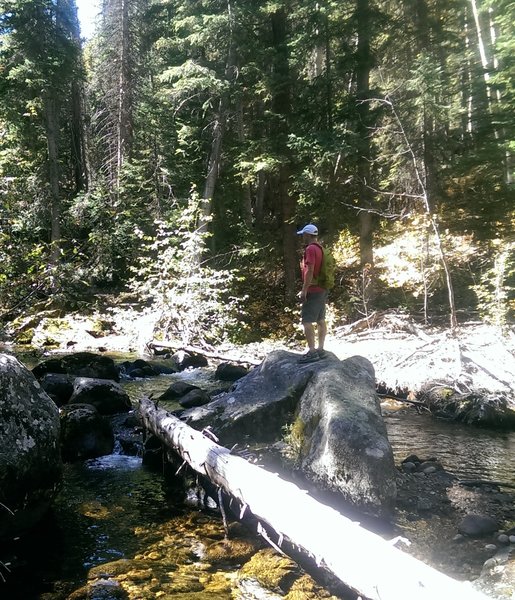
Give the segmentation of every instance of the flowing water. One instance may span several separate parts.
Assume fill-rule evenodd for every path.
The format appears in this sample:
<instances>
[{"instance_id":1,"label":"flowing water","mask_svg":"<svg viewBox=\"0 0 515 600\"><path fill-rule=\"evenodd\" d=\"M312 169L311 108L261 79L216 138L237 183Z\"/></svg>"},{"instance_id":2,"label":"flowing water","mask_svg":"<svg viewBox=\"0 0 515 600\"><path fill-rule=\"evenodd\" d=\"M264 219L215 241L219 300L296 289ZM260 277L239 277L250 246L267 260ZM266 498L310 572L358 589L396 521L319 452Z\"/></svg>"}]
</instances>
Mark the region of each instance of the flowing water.
<instances>
[{"instance_id":1,"label":"flowing water","mask_svg":"<svg viewBox=\"0 0 515 600\"><path fill-rule=\"evenodd\" d=\"M158 598L156 590L167 589L167 597L194 598L230 598L229 584L236 568L222 565L215 569L204 559L202 550L223 537L223 528L218 514L202 512L185 504L182 493L169 487L161 475L143 468L140 458L114 454L83 463L65 464L64 483L51 514L34 534L0 550L0 571L7 583L0 582L0 598L7 600L60 600L85 583L89 569L114 561L135 560L131 568L144 580L152 559L152 575L143 592L135 591L131 598ZM385 420L397 463L411 453L423 458L436 457L446 469L462 478L496 480L515 485L515 433L489 431L432 419L426 415L403 411L385 413ZM215 390L221 385L212 379L212 371L202 369L176 375L123 383L134 402L143 395L158 395L179 377L206 389Z\"/></svg>"},{"instance_id":2,"label":"flowing water","mask_svg":"<svg viewBox=\"0 0 515 600\"><path fill-rule=\"evenodd\" d=\"M461 479L474 480L478 479L503 482L515 486L515 433L496 431L469 426L433 418L427 415L418 415L413 412L385 413L384 418L397 464L412 453L424 460L435 456L447 471L454 473Z\"/></svg>"}]
</instances>

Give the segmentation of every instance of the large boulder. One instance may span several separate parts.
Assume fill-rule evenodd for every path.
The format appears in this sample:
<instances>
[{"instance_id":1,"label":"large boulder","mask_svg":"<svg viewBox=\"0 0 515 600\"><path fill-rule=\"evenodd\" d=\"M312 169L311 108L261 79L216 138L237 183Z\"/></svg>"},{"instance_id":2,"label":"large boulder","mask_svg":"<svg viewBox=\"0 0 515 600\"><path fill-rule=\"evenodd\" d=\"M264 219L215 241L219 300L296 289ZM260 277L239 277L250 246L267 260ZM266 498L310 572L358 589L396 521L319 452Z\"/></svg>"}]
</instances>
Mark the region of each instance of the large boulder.
<instances>
[{"instance_id":1,"label":"large boulder","mask_svg":"<svg viewBox=\"0 0 515 600\"><path fill-rule=\"evenodd\" d=\"M268 355L262 364L236 383L233 390L221 396L204 406L183 411L180 417L198 430L209 425L222 444L229 446L235 443L262 444L284 441L288 444L291 466L299 469L305 477L319 488L335 493L345 501L368 513L382 517L391 515L396 499L396 472L393 455L381 413L379 401L375 389L374 367L366 358L356 356L342 361L329 353L327 358L313 363L299 364L299 354L283 351L274 351Z\"/></svg>"},{"instance_id":2,"label":"large boulder","mask_svg":"<svg viewBox=\"0 0 515 600\"><path fill-rule=\"evenodd\" d=\"M49 508L58 490L62 473L62 466L59 443L60 429L58 407L41 388L31 372L27 369L12 356L0 354L0 446L0 539L19 534L35 525Z\"/></svg>"},{"instance_id":3,"label":"large boulder","mask_svg":"<svg viewBox=\"0 0 515 600\"><path fill-rule=\"evenodd\" d=\"M373 365L364 357L353 357L317 373L303 393L292 429L292 433L298 453L297 459L303 472L309 473L309 478L324 489L341 492L345 499L375 515L386 516L392 513L396 498L396 472L392 450L387 434L375 388L375 379Z\"/></svg>"},{"instance_id":4,"label":"large boulder","mask_svg":"<svg viewBox=\"0 0 515 600\"><path fill-rule=\"evenodd\" d=\"M127 412L131 409L131 402L129 396L118 383L110 380L82 377L78 377L74 380L73 387L73 392L69 400L69 404L78 404L83 403L92 405L103 415L109 415Z\"/></svg>"}]
</instances>

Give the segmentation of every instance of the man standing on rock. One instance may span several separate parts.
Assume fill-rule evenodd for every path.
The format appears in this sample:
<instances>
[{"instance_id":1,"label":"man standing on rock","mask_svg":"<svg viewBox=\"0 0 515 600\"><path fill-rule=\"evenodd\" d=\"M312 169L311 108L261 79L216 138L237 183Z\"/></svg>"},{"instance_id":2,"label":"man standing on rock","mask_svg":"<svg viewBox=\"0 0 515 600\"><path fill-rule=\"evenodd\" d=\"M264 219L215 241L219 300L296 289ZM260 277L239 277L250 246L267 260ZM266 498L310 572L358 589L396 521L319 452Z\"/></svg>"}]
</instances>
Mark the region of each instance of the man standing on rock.
<instances>
[{"instance_id":1,"label":"man standing on rock","mask_svg":"<svg viewBox=\"0 0 515 600\"><path fill-rule=\"evenodd\" d=\"M307 363L316 361L325 356L324 345L327 329L325 317L328 291L318 285L317 279L323 262L323 250L318 241L318 228L313 224L308 224L296 234L302 235L302 241L305 247L301 265L301 269L303 285L299 295L302 303L301 318L308 347L308 351L299 359L299 363ZM317 335L318 347L315 346L315 322L317 326Z\"/></svg>"}]
</instances>

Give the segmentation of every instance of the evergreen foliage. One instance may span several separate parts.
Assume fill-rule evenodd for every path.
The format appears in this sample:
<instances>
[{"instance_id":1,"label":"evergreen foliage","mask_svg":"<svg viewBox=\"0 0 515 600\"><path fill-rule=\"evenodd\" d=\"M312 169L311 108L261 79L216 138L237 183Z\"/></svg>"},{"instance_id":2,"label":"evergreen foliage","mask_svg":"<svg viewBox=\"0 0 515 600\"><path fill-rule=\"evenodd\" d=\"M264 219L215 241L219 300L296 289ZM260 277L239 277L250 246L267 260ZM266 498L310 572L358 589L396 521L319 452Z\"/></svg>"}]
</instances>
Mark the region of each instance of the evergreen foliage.
<instances>
[{"instance_id":1,"label":"evergreen foliage","mask_svg":"<svg viewBox=\"0 0 515 600\"><path fill-rule=\"evenodd\" d=\"M156 334L158 338L171 339L180 339L183 345L197 344L205 345L222 343L232 333L237 323L237 318L243 318L242 306L245 298L236 298L230 294L238 273L233 269L214 269L204 257L208 235L203 228L204 220L202 207L203 201L193 192L180 211L176 211L168 220L157 222L155 236L146 236L140 233L142 243L139 264L133 269L135 276L132 282L132 290L153 309L156 314Z\"/></svg>"},{"instance_id":2,"label":"evergreen foliage","mask_svg":"<svg viewBox=\"0 0 515 600\"><path fill-rule=\"evenodd\" d=\"M65 308L87 302L96 290L130 287L162 314L159 334L213 343L235 329L235 313L222 305L237 294L246 299L249 314L269 315L282 326L285 306L295 312L296 226L314 220L338 258L333 304L341 319L359 317L374 307L404 307L428 321L453 311L479 315L501 325L513 319L513 251L515 147L514 5L508 0L385 2L369 0L267 2L202 0L106 0L94 40L79 44L75 0L0 0L0 299L4 316L28 309L32 300L52 297ZM253 326L249 315L240 315L240 334Z\"/></svg>"}]
</instances>

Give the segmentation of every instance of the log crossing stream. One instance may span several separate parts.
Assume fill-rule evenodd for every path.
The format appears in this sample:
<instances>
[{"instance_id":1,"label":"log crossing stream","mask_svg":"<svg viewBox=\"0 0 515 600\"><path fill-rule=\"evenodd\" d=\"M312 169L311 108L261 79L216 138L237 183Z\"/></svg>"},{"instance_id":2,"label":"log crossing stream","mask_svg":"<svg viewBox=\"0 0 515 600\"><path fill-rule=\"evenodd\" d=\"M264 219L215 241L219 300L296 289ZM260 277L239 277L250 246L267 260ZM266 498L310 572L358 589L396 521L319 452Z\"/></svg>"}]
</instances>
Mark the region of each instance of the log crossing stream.
<instances>
[{"instance_id":1,"label":"log crossing stream","mask_svg":"<svg viewBox=\"0 0 515 600\"><path fill-rule=\"evenodd\" d=\"M228 599L238 566L215 562L207 550L224 538L223 524L217 512L201 511L187 502L157 474L142 467L140 458L114 454L87 462L66 465L64 484L53 511L38 530L29 538L19 540L3 552L1 559L12 571L1 570L7 583L0 583L0 598L7 600L61 600L85 583L91 569L102 569L106 563L116 564L118 569L129 568L133 593L130 598L158 598L156 589L166 590L166 597ZM514 484L515 433L485 431L431 419L425 415L392 413L384 415L397 463L412 452L422 457L435 456L449 470L466 479L492 479ZM153 392L158 395L179 377L206 388L219 386L208 368L177 375L123 383L134 401Z\"/></svg>"}]
</instances>

